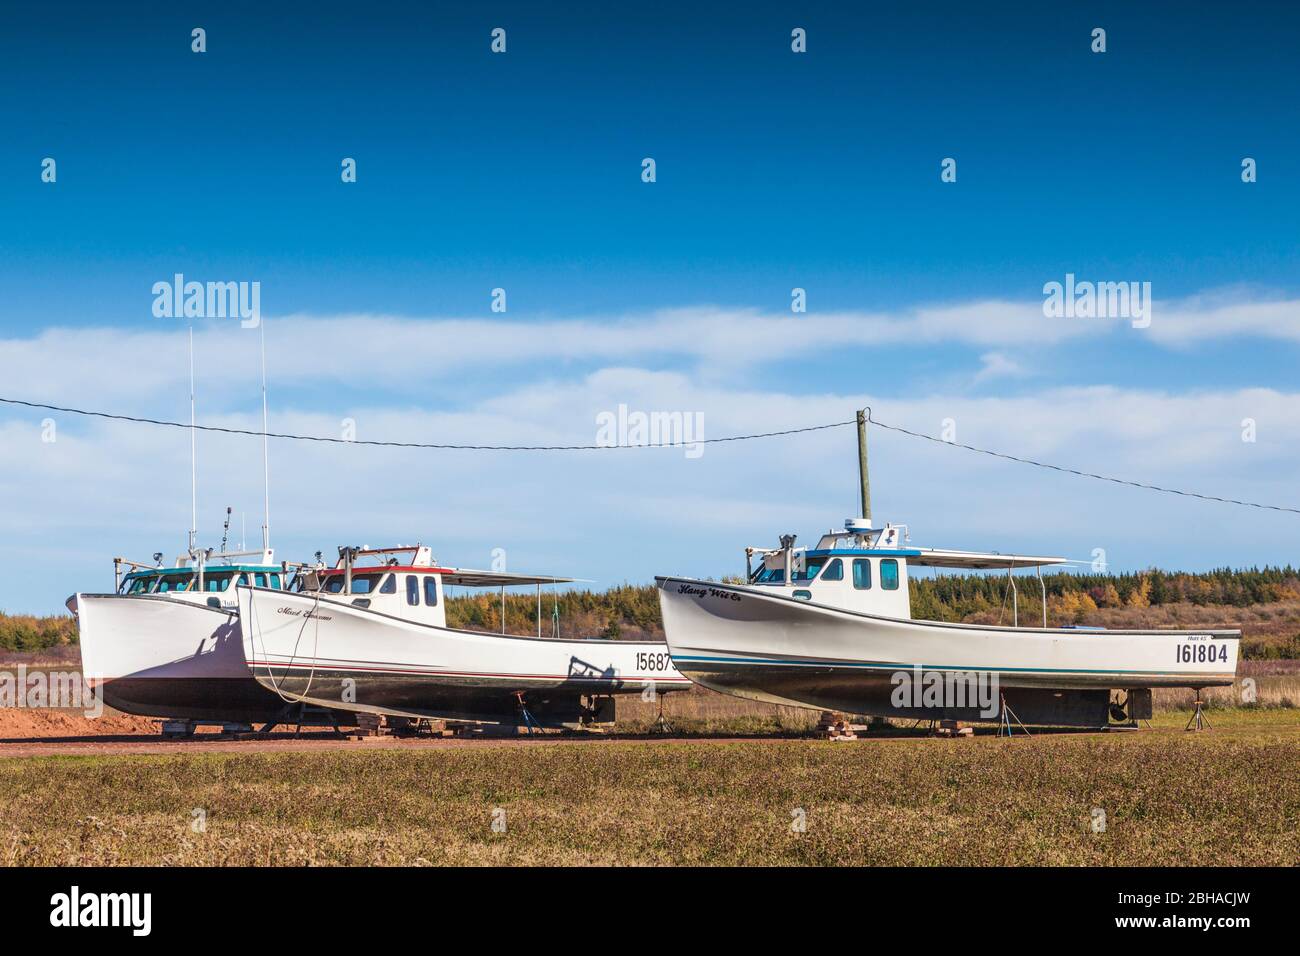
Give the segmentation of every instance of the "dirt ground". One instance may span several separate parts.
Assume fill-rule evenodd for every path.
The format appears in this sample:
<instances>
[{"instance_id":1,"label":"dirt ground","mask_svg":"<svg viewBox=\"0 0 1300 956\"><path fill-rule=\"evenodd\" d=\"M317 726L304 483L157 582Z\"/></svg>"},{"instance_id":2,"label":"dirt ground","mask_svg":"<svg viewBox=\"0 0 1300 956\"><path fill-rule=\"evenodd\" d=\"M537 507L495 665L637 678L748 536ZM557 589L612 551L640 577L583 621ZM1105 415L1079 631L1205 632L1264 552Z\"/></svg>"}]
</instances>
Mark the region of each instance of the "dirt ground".
<instances>
[{"instance_id":1,"label":"dirt ground","mask_svg":"<svg viewBox=\"0 0 1300 956\"><path fill-rule=\"evenodd\" d=\"M109 710L97 718L89 718L79 711L19 708L0 708L0 743L37 738L92 737L140 734L158 735L158 725L154 719L123 714Z\"/></svg>"}]
</instances>

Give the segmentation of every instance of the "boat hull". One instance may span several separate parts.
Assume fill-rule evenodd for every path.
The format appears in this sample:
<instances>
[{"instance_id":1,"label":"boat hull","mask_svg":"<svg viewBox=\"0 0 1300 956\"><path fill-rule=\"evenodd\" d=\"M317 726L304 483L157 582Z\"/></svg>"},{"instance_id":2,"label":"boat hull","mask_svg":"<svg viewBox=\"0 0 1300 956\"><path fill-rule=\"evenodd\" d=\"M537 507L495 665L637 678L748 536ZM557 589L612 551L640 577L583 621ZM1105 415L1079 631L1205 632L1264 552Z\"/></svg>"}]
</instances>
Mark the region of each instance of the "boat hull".
<instances>
[{"instance_id":1,"label":"boat hull","mask_svg":"<svg viewBox=\"0 0 1300 956\"><path fill-rule=\"evenodd\" d=\"M283 713L288 703L253 679L246 662L236 606L214 608L202 603L157 595L78 594L69 603L77 614L83 676L102 702L125 713L154 717L239 722L268 721Z\"/></svg>"},{"instance_id":2,"label":"boat hull","mask_svg":"<svg viewBox=\"0 0 1300 956\"><path fill-rule=\"evenodd\" d=\"M1000 708L992 714L986 699L971 707L939 694L928 699L910 689L927 681L978 678L996 698L1004 697L1008 708L1024 723L1094 726L1106 724L1111 690L1136 690L1161 687L1208 687L1233 683L1240 639L1237 631L1101 631L1031 628L1004 628L879 617L761 593L757 589L681 578L657 578L666 635L676 668L694 681L712 689L755 700L868 715L979 720L1000 719Z\"/></svg>"},{"instance_id":3,"label":"boat hull","mask_svg":"<svg viewBox=\"0 0 1300 956\"><path fill-rule=\"evenodd\" d=\"M675 670L664 643L599 640L555 640L470 632L414 622L315 595L244 587L238 589L246 655L253 675L267 689L313 705L396 716L485 723L519 724L521 698L536 724L565 725L599 717L591 702L615 694L644 693L649 686L658 694L690 686L690 681Z\"/></svg>"}]
</instances>

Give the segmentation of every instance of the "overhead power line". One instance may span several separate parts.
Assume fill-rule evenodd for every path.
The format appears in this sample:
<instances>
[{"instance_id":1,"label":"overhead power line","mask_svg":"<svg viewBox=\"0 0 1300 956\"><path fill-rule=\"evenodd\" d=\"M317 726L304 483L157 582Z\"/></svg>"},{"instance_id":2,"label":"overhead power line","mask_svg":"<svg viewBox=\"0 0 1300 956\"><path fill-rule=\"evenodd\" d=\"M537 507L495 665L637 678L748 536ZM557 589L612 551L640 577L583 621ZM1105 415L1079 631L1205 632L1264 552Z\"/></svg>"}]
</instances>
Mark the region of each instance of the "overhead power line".
<instances>
[{"instance_id":1,"label":"overhead power line","mask_svg":"<svg viewBox=\"0 0 1300 956\"><path fill-rule=\"evenodd\" d=\"M667 448L768 438L816 431L855 424L855 420L760 433L684 441L658 442L618 445L587 444L583 445L487 445L388 441L353 439L270 432L264 434L270 438L310 442L420 449L488 451L593 451L638 448ZM263 437L264 431L170 421L73 408L0 397L0 403L22 406L84 416L135 423L219 433Z\"/></svg>"},{"instance_id":2,"label":"overhead power line","mask_svg":"<svg viewBox=\"0 0 1300 956\"><path fill-rule=\"evenodd\" d=\"M187 423L110 413L0 397L0 403L90 417L133 423L228 434L322 443L417 449L481 451L596 451L637 448L669 448L773 438L855 425L857 419L774 431L695 440L613 445L589 444L559 445L499 445L382 441L293 434L208 425L191 425ZM947 440L880 421L867 408L867 420L878 427L914 438L1060 473L1146 490L1255 509L1300 514L1300 508L1266 504L1172 488L1079 470Z\"/></svg>"},{"instance_id":3,"label":"overhead power line","mask_svg":"<svg viewBox=\"0 0 1300 956\"><path fill-rule=\"evenodd\" d=\"M881 422L871 416L868 408L868 420L879 427L913 437L1002 459L1063 473L1152 491L1253 508L1300 514L1300 509L1289 507L1265 504L1192 492L1098 474L980 448L970 445L944 439Z\"/></svg>"}]
</instances>

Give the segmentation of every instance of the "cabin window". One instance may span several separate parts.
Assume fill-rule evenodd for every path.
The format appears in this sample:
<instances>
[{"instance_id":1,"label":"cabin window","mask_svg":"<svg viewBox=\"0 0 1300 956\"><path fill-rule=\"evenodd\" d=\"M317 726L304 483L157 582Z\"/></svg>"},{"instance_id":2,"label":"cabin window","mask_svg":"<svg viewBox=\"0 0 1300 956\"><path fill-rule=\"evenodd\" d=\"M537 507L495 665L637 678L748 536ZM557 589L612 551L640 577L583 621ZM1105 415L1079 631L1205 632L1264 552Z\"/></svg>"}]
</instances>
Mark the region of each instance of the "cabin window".
<instances>
[{"instance_id":1,"label":"cabin window","mask_svg":"<svg viewBox=\"0 0 1300 956\"><path fill-rule=\"evenodd\" d=\"M265 573L259 572L254 574L255 583L257 587L267 587L267 578Z\"/></svg>"},{"instance_id":2,"label":"cabin window","mask_svg":"<svg viewBox=\"0 0 1300 956\"><path fill-rule=\"evenodd\" d=\"M281 579L279 573L272 573L270 576L271 587L275 589L281 589Z\"/></svg>"},{"instance_id":3,"label":"cabin window","mask_svg":"<svg viewBox=\"0 0 1300 956\"><path fill-rule=\"evenodd\" d=\"M418 578L414 575L406 575L406 593L408 605L414 606L419 604L419 585Z\"/></svg>"},{"instance_id":4,"label":"cabin window","mask_svg":"<svg viewBox=\"0 0 1300 956\"><path fill-rule=\"evenodd\" d=\"M223 575L205 575L204 590L208 592L217 592L224 591L228 588L231 578L228 573Z\"/></svg>"},{"instance_id":5,"label":"cabin window","mask_svg":"<svg viewBox=\"0 0 1300 956\"><path fill-rule=\"evenodd\" d=\"M822 582L833 581L843 581L843 564L840 558L834 558L826 567L821 578Z\"/></svg>"},{"instance_id":6,"label":"cabin window","mask_svg":"<svg viewBox=\"0 0 1300 956\"><path fill-rule=\"evenodd\" d=\"M888 590L896 590L899 586L899 575L898 562L894 559L885 559L880 562L880 578L882 588Z\"/></svg>"},{"instance_id":7,"label":"cabin window","mask_svg":"<svg viewBox=\"0 0 1300 956\"><path fill-rule=\"evenodd\" d=\"M381 576L376 574L354 574L351 583L351 594L365 594L372 593L376 588ZM328 578L324 589L330 593L341 593L346 582L344 574L335 574Z\"/></svg>"},{"instance_id":8,"label":"cabin window","mask_svg":"<svg viewBox=\"0 0 1300 956\"><path fill-rule=\"evenodd\" d=\"M872 585L871 564L870 559L862 558L856 558L853 562L853 584L855 589L863 590L870 589Z\"/></svg>"},{"instance_id":9,"label":"cabin window","mask_svg":"<svg viewBox=\"0 0 1300 956\"><path fill-rule=\"evenodd\" d=\"M785 572L783 568L772 569L764 567L758 571L754 580L755 584L785 584Z\"/></svg>"},{"instance_id":10,"label":"cabin window","mask_svg":"<svg viewBox=\"0 0 1300 956\"><path fill-rule=\"evenodd\" d=\"M431 576L424 577L424 586L425 604L429 606L435 606L437 603L436 578Z\"/></svg>"},{"instance_id":11,"label":"cabin window","mask_svg":"<svg viewBox=\"0 0 1300 956\"><path fill-rule=\"evenodd\" d=\"M380 593L393 594L396 592L396 575L390 574L385 577L383 584L379 589Z\"/></svg>"},{"instance_id":12,"label":"cabin window","mask_svg":"<svg viewBox=\"0 0 1300 956\"><path fill-rule=\"evenodd\" d=\"M177 592L185 591L188 589L191 579L189 575L177 575L165 575L160 581L158 589L158 593Z\"/></svg>"},{"instance_id":13,"label":"cabin window","mask_svg":"<svg viewBox=\"0 0 1300 956\"><path fill-rule=\"evenodd\" d=\"M139 594L146 593L150 588L150 586L153 582L151 578L145 577L142 577L132 580L126 593L131 594Z\"/></svg>"},{"instance_id":14,"label":"cabin window","mask_svg":"<svg viewBox=\"0 0 1300 956\"><path fill-rule=\"evenodd\" d=\"M798 600L803 600L807 601L811 600L812 596L811 591L804 589L798 589L793 592L793 597Z\"/></svg>"},{"instance_id":15,"label":"cabin window","mask_svg":"<svg viewBox=\"0 0 1300 956\"><path fill-rule=\"evenodd\" d=\"M805 567L803 571L795 571L792 576L792 583L795 582L803 583L812 581L821 569L824 563L823 559L811 559L805 561Z\"/></svg>"},{"instance_id":16,"label":"cabin window","mask_svg":"<svg viewBox=\"0 0 1300 956\"><path fill-rule=\"evenodd\" d=\"M249 582L248 574L244 573L240 573L238 580L237 585L248 586Z\"/></svg>"}]
</instances>

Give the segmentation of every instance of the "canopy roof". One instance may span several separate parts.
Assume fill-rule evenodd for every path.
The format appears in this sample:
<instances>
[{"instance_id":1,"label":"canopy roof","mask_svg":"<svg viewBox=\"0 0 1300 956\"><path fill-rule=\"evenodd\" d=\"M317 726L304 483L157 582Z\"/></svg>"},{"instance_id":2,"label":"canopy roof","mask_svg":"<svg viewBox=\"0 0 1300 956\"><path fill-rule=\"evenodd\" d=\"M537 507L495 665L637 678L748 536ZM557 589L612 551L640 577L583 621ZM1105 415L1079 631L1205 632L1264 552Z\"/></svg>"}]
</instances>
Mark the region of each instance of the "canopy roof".
<instances>
[{"instance_id":1,"label":"canopy roof","mask_svg":"<svg viewBox=\"0 0 1300 956\"><path fill-rule=\"evenodd\" d=\"M434 565L358 565L353 567L352 572L355 577L370 575L381 575L389 572L440 575L444 584L470 587L492 587L571 583L579 579L539 575L518 574L503 572L442 567ZM325 577L334 577L347 573L341 568L308 569L308 573L315 573Z\"/></svg>"},{"instance_id":2,"label":"canopy roof","mask_svg":"<svg viewBox=\"0 0 1300 956\"><path fill-rule=\"evenodd\" d=\"M493 587L571 583L577 580L572 578L465 569L441 569L440 573L444 584L458 585L469 587Z\"/></svg>"},{"instance_id":3,"label":"canopy roof","mask_svg":"<svg viewBox=\"0 0 1300 956\"><path fill-rule=\"evenodd\" d=\"M992 552L978 552L924 548L918 548L919 555L908 557L908 565L972 569L1001 569L1025 567L1039 567L1067 563L1068 559L1062 557L1017 555Z\"/></svg>"}]
</instances>

